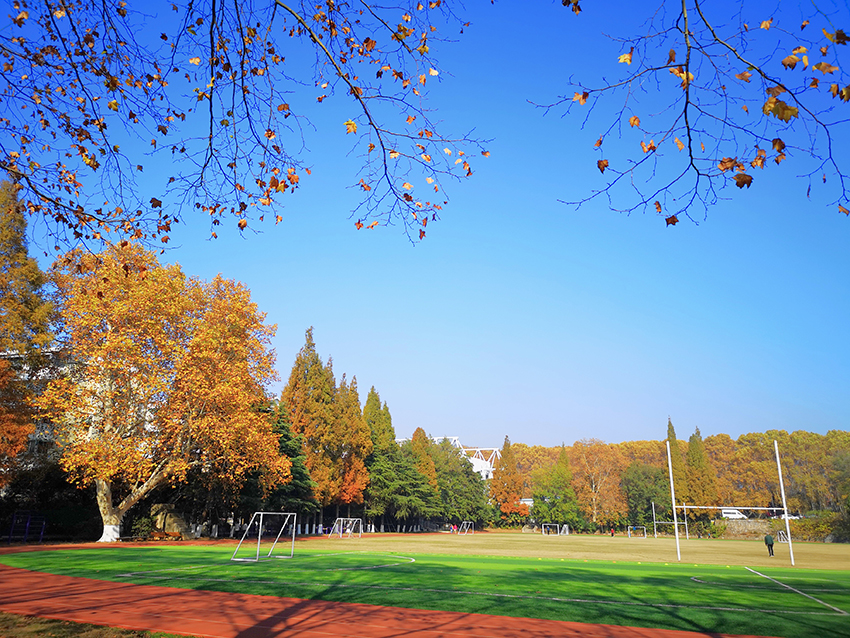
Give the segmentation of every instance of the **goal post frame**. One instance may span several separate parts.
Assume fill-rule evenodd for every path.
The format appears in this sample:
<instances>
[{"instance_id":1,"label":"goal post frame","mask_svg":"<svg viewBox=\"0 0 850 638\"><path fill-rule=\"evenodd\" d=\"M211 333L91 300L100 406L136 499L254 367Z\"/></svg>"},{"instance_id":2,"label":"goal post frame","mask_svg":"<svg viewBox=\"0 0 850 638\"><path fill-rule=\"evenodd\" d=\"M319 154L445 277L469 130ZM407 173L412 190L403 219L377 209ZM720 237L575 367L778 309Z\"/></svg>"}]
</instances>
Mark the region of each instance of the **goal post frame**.
<instances>
[{"instance_id":1,"label":"goal post frame","mask_svg":"<svg viewBox=\"0 0 850 638\"><path fill-rule=\"evenodd\" d=\"M337 517L328 536L329 539L335 536L339 536L339 538L343 538L343 534L345 534L347 538L351 538L352 534L355 533L355 528L357 528L357 537L361 539L363 531L363 526L362 519L358 518Z\"/></svg>"},{"instance_id":2,"label":"goal post frame","mask_svg":"<svg viewBox=\"0 0 850 638\"><path fill-rule=\"evenodd\" d=\"M290 552L289 556L283 555L277 556L274 558L292 558L294 555L294 546L296 531L297 514L293 512L269 512L259 511L254 513L239 542L230 559L231 561L250 562L257 562L263 559L270 559L281 537L289 524L291 524L291 537ZM282 516L284 519L267 554L262 557L260 556L264 525L264 520L270 516ZM256 520L257 525L257 538L256 555L254 558L246 557L235 557L249 534Z\"/></svg>"},{"instance_id":3,"label":"goal post frame","mask_svg":"<svg viewBox=\"0 0 850 638\"><path fill-rule=\"evenodd\" d=\"M541 523L541 531L542 535L547 536L545 535L564 536L569 535L570 533L568 524L552 523ZM550 530L554 529L554 532L551 531L547 533L546 529Z\"/></svg>"},{"instance_id":4,"label":"goal post frame","mask_svg":"<svg viewBox=\"0 0 850 638\"><path fill-rule=\"evenodd\" d=\"M467 520L462 522L458 530L458 535L462 535L473 534L473 536L475 532L474 521Z\"/></svg>"}]
</instances>

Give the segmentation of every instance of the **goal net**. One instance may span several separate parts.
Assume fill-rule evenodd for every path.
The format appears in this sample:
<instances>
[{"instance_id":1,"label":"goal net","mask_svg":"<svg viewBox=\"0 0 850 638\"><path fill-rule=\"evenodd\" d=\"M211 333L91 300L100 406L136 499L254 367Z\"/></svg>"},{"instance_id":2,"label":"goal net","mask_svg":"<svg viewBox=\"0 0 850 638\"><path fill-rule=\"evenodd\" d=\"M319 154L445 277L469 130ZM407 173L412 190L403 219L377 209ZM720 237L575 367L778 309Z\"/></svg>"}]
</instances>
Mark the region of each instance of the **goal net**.
<instances>
[{"instance_id":1,"label":"goal net","mask_svg":"<svg viewBox=\"0 0 850 638\"><path fill-rule=\"evenodd\" d=\"M629 538L636 537L643 538L647 538L646 527L644 526L628 526L628 534Z\"/></svg>"},{"instance_id":2,"label":"goal net","mask_svg":"<svg viewBox=\"0 0 850 638\"><path fill-rule=\"evenodd\" d=\"M296 528L296 513L276 512L255 512L244 532L230 560L235 561L247 561L256 562L260 560L275 558L291 558L294 554L294 544Z\"/></svg>"},{"instance_id":3,"label":"goal net","mask_svg":"<svg viewBox=\"0 0 850 638\"><path fill-rule=\"evenodd\" d=\"M359 518L337 518L334 523L328 538L336 536L340 538L344 537L349 538L353 535L356 534L358 538L362 536L362 520Z\"/></svg>"},{"instance_id":4,"label":"goal net","mask_svg":"<svg viewBox=\"0 0 850 638\"><path fill-rule=\"evenodd\" d=\"M463 521L459 527L458 534L464 534L462 535L470 534L474 534L474 521Z\"/></svg>"},{"instance_id":5,"label":"goal net","mask_svg":"<svg viewBox=\"0 0 850 638\"><path fill-rule=\"evenodd\" d=\"M541 527L542 534L546 536L551 535L569 535L569 528L568 524L559 524L543 523Z\"/></svg>"}]
</instances>

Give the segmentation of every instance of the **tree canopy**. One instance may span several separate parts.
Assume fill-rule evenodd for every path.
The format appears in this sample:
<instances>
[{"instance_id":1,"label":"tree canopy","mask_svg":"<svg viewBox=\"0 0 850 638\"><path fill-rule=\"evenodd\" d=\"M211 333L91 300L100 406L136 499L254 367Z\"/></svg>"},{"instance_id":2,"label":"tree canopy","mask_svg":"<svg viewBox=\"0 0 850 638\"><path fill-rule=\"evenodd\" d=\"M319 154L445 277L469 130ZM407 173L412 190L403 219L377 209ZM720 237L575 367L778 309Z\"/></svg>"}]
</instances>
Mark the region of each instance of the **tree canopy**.
<instances>
[{"instance_id":1,"label":"tree canopy","mask_svg":"<svg viewBox=\"0 0 850 638\"><path fill-rule=\"evenodd\" d=\"M202 467L207 475L239 485L250 471L261 469L264 484L269 488L290 479L290 461L279 453L278 440L268 416L256 409L264 400L266 387L274 378L274 357L268 345L275 328L263 324L264 317L250 299L250 292L239 283L218 277L208 283L190 279L176 266L161 266L150 253L131 243L95 255L76 250L58 262L53 275L59 293L60 311L74 368L51 382L37 402L55 424L57 438L63 445L61 464L80 485L95 484L104 528L103 541L116 540L124 514L149 492L167 481L182 481L191 468Z\"/></svg>"},{"instance_id":2,"label":"tree canopy","mask_svg":"<svg viewBox=\"0 0 850 638\"><path fill-rule=\"evenodd\" d=\"M424 238L428 222L436 220L445 204L444 179L472 175L470 156L489 153L467 134L453 134L426 102L431 88L443 72L438 51L450 36L468 25L450 0L396 0L391 3L285 0L127 4L75 0L56 5L14 0L10 26L0 37L5 68L0 80L4 136L0 166L20 184L27 209L59 243L120 236L167 241L173 224L196 212L209 221L212 237L221 223L234 224L242 229L282 219L281 201L311 172L302 152L310 118L327 101L344 101L351 115L337 125L352 138L359 161L350 183L363 195L352 214L358 229L397 222L414 238ZM763 7L689 0L636 13L632 32L610 36L620 48L596 80L577 64L571 86L553 87L551 108L562 112L597 138L588 156L608 180L605 186L578 197L576 205L600 198L614 210L653 212L674 225L682 215L699 222L727 187L750 188L768 170L782 175L785 163L793 163L806 192L820 186L829 205L848 215L848 180L839 142L846 128L850 92L845 64L847 6L804 6L767 16ZM561 30L582 29L586 14L610 8L561 0L577 17L565 14ZM157 164L173 168L162 175L152 170Z\"/></svg>"}]
</instances>

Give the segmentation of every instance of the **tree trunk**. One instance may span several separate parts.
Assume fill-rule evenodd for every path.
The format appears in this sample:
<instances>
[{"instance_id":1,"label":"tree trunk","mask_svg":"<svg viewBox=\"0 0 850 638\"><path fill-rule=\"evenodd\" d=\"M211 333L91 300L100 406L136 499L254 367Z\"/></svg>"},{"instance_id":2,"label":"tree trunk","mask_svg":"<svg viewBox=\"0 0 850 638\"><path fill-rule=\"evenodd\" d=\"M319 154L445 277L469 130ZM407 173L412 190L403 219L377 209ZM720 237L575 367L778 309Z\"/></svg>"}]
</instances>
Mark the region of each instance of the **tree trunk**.
<instances>
[{"instance_id":1,"label":"tree trunk","mask_svg":"<svg viewBox=\"0 0 850 638\"><path fill-rule=\"evenodd\" d=\"M96 483L96 499L103 523L103 532L98 542L118 542L120 535L121 522L126 511L121 511L113 506L111 483L97 478Z\"/></svg>"}]
</instances>

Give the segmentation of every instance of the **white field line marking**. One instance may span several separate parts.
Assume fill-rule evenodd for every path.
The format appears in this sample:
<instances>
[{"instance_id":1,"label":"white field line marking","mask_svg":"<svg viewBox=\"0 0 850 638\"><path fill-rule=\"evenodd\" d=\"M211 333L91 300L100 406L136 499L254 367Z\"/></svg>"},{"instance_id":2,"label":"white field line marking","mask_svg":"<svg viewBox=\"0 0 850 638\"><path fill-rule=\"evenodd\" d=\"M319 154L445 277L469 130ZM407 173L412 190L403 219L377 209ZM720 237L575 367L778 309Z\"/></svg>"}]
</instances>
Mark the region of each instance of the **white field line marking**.
<instances>
[{"instance_id":1,"label":"white field line marking","mask_svg":"<svg viewBox=\"0 0 850 638\"><path fill-rule=\"evenodd\" d=\"M770 577L748 567L744 567L749 571L757 575L767 579L781 586L791 590L820 604L825 606L835 611L841 615L848 615L848 612L822 601L817 598Z\"/></svg>"},{"instance_id":2,"label":"white field line marking","mask_svg":"<svg viewBox=\"0 0 850 638\"><path fill-rule=\"evenodd\" d=\"M181 580L197 582L216 582L232 584L236 582L246 584L281 585L292 585L306 587L372 589L398 591L423 592L443 594L456 594L501 598L522 599L569 603L633 606L663 608L751 613L755 612L804 616L834 616L834 613L804 611L687 605L681 604L640 602L593 599L568 598L528 595L446 589L405 587L374 585L289 581L279 580L253 580L245 579L180 576L164 575L160 576L150 575L158 572L140 572L129 574L121 574L116 576L123 577L144 575L151 579L166 580Z\"/></svg>"},{"instance_id":3,"label":"white field line marking","mask_svg":"<svg viewBox=\"0 0 850 638\"><path fill-rule=\"evenodd\" d=\"M775 591L774 587L760 585L736 584L722 582L702 580L696 577L691 577L691 580L700 584L712 585L729 588L744 588L762 590L768 590ZM848 590L843 588L818 588L816 589L810 589L809 591L824 593L822 592L833 593L837 592L842 593L848 593ZM815 579L818 580L825 580L823 579Z\"/></svg>"}]
</instances>

